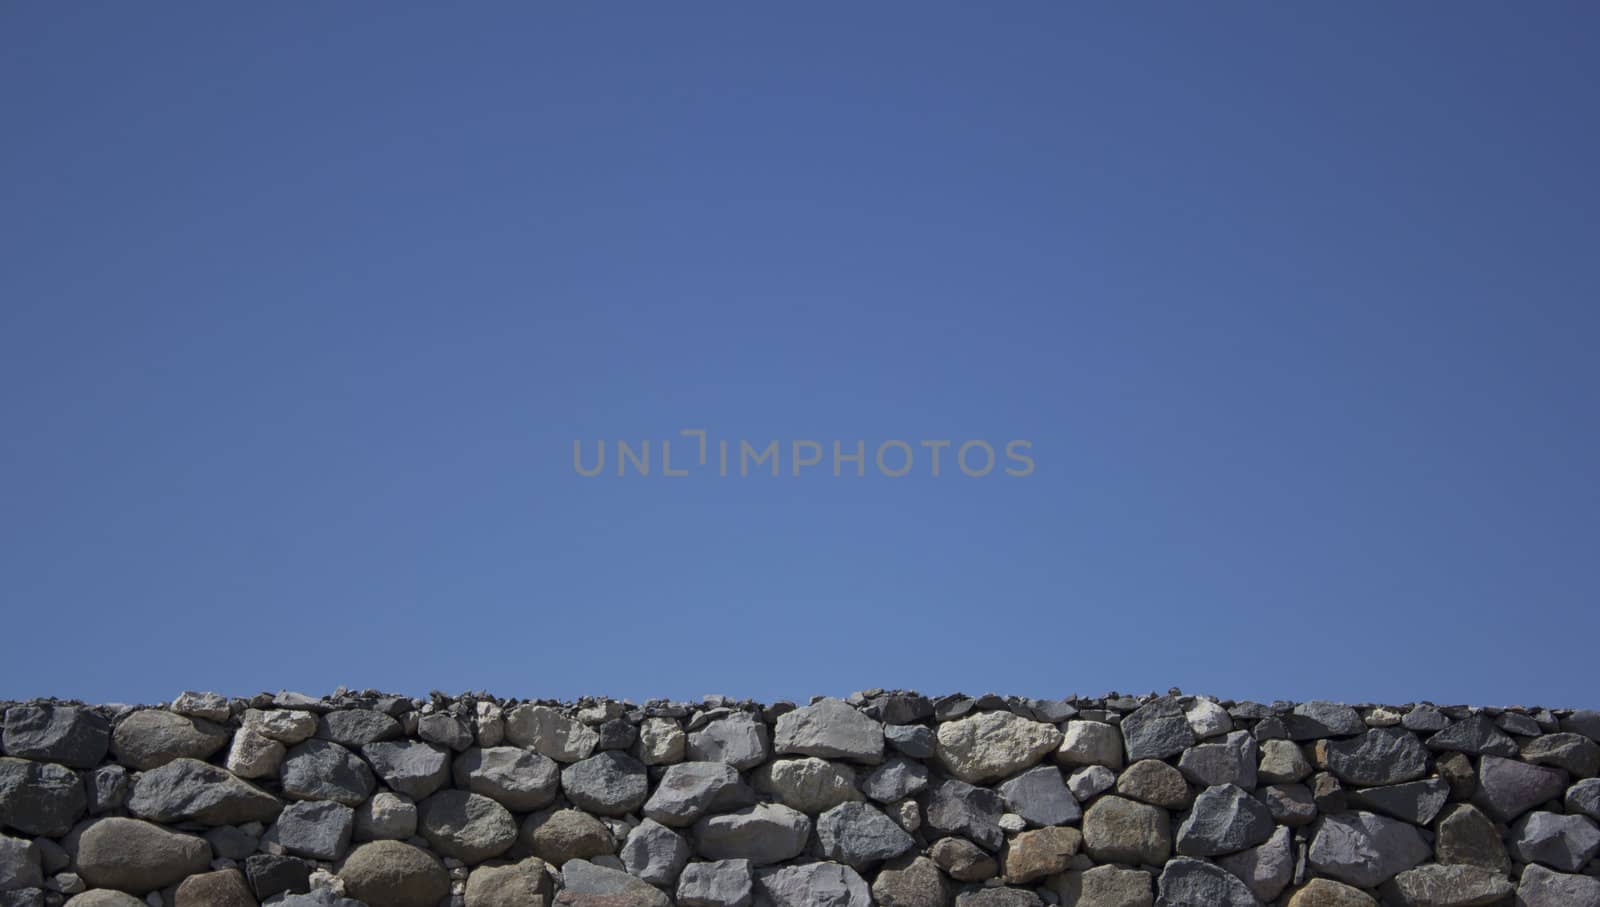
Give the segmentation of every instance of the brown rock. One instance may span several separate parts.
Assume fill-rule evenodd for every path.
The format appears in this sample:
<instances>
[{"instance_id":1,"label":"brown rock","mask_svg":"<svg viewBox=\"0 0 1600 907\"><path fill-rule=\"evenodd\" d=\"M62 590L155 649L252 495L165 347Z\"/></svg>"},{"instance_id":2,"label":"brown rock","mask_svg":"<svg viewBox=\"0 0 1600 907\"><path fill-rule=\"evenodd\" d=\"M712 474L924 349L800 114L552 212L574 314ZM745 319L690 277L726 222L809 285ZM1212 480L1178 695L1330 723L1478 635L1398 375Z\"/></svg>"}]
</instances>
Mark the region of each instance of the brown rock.
<instances>
[{"instance_id":1,"label":"brown rock","mask_svg":"<svg viewBox=\"0 0 1600 907\"><path fill-rule=\"evenodd\" d=\"M190 876L179 885L175 894L175 907L258 907L258 903L241 872L236 869L226 869Z\"/></svg>"}]
</instances>

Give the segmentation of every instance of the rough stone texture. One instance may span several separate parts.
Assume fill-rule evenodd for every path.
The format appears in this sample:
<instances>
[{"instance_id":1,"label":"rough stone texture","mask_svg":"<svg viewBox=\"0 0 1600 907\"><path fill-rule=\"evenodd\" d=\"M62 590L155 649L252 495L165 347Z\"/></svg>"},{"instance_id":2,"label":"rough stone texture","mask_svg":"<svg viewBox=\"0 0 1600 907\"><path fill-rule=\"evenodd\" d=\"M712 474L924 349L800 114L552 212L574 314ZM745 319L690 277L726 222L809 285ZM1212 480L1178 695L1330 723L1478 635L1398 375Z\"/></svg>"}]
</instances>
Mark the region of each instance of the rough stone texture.
<instances>
[{"instance_id":1,"label":"rough stone texture","mask_svg":"<svg viewBox=\"0 0 1600 907\"><path fill-rule=\"evenodd\" d=\"M757 870L757 907L867 907L872 904L868 884L851 868L840 864L820 862L779 868Z\"/></svg>"},{"instance_id":2,"label":"rough stone texture","mask_svg":"<svg viewBox=\"0 0 1600 907\"><path fill-rule=\"evenodd\" d=\"M1514 887L1501 875L1478 867L1458 865L1431 864L1399 873L1384 889L1386 899L1407 907L1493 907L1513 894Z\"/></svg>"},{"instance_id":3,"label":"rough stone texture","mask_svg":"<svg viewBox=\"0 0 1600 907\"><path fill-rule=\"evenodd\" d=\"M1408 824L1369 813L1357 812L1325 817L1316 831L1308 855L1310 864L1322 874L1360 888L1374 888L1400 872L1420 864L1430 856L1431 849L1418 829Z\"/></svg>"},{"instance_id":4,"label":"rough stone texture","mask_svg":"<svg viewBox=\"0 0 1600 907\"><path fill-rule=\"evenodd\" d=\"M712 860L745 859L758 867L790 859L803 852L813 824L804 814L780 804L759 804L735 812L706 817L694 824L694 835L698 854Z\"/></svg>"},{"instance_id":5,"label":"rough stone texture","mask_svg":"<svg viewBox=\"0 0 1600 907\"><path fill-rule=\"evenodd\" d=\"M996 792L951 779L931 788L924 799L923 810L927 825L935 834L956 835L970 839L992 851L997 851L1004 842L1004 833L999 824L1005 805L1003 800Z\"/></svg>"},{"instance_id":6,"label":"rough stone texture","mask_svg":"<svg viewBox=\"0 0 1600 907\"><path fill-rule=\"evenodd\" d=\"M880 907L950 907L954 897L954 889L951 882L931 859L921 856L909 856L885 865L878 873L871 886L871 896Z\"/></svg>"},{"instance_id":7,"label":"rough stone texture","mask_svg":"<svg viewBox=\"0 0 1600 907\"><path fill-rule=\"evenodd\" d=\"M62 764L71 768L84 769L96 767L106 757L110 740L110 723L103 717L87 709L70 705L42 704L38 705L15 705L5 711L4 732L0 737L0 748L7 755L24 759Z\"/></svg>"},{"instance_id":8,"label":"rough stone texture","mask_svg":"<svg viewBox=\"0 0 1600 907\"><path fill-rule=\"evenodd\" d=\"M422 849L400 841L378 841L360 845L354 849L339 869L339 876L344 882L348 895L373 907L432 907L449 894L451 879L438 858Z\"/></svg>"},{"instance_id":9,"label":"rough stone texture","mask_svg":"<svg viewBox=\"0 0 1600 907\"><path fill-rule=\"evenodd\" d=\"M438 854L472 864L503 854L517 840L518 828L511 814L503 806L484 796L464 791L446 790L435 794L418 804L418 831Z\"/></svg>"},{"instance_id":10,"label":"rough stone texture","mask_svg":"<svg viewBox=\"0 0 1600 907\"><path fill-rule=\"evenodd\" d=\"M1064 825L1080 821L1082 814L1081 806L1068 789L1059 769L1049 765L1042 765L1026 771L996 787L1010 810L1034 826ZM899 799L895 797L881 798L874 795L874 799ZM917 791L909 791L899 796L907 796Z\"/></svg>"},{"instance_id":11,"label":"rough stone texture","mask_svg":"<svg viewBox=\"0 0 1600 907\"><path fill-rule=\"evenodd\" d=\"M779 717L776 723L774 745L777 753L842 759L872 764L878 763L883 757L884 743L883 726L840 699L824 699L809 706L789 712Z\"/></svg>"},{"instance_id":12,"label":"rough stone texture","mask_svg":"<svg viewBox=\"0 0 1600 907\"><path fill-rule=\"evenodd\" d=\"M0 757L0 826L31 835L58 837L67 833L86 810L88 799L83 782L76 772L64 766L8 757Z\"/></svg>"},{"instance_id":13,"label":"rough stone texture","mask_svg":"<svg viewBox=\"0 0 1600 907\"><path fill-rule=\"evenodd\" d=\"M330 801L300 801L287 806L279 816L275 828L277 842L289 853L310 858L329 861L340 859L348 849L354 830L355 812L352 808Z\"/></svg>"},{"instance_id":14,"label":"rough stone texture","mask_svg":"<svg viewBox=\"0 0 1600 907\"><path fill-rule=\"evenodd\" d=\"M597 815L620 816L636 810L645 802L650 790L645 766L626 754L614 751L607 751L568 766L560 772L562 789L575 806Z\"/></svg>"},{"instance_id":15,"label":"rough stone texture","mask_svg":"<svg viewBox=\"0 0 1600 907\"><path fill-rule=\"evenodd\" d=\"M839 805L822 814L816 822L816 832L824 854L830 859L861 869L904 854L915 846L913 838L893 820L876 808L865 803L852 802Z\"/></svg>"},{"instance_id":16,"label":"rough stone texture","mask_svg":"<svg viewBox=\"0 0 1600 907\"><path fill-rule=\"evenodd\" d=\"M117 724L112 735L110 748L113 756L119 763L136 770L154 769L180 757L205 760L229 744L230 735L226 727L208 721L195 719L158 709L147 709L132 713Z\"/></svg>"},{"instance_id":17,"label":"rough stone texture","mask_svg":"<svg viewBox=\"0 0 1600 907\"><path fill-rule=\"evenodd\" d=\"M452 771L456 787L489 797L514 812L529 812L543 808L554 802L560 787L560 767L554 760L536 752L518 747L496 746L467 750L454 760Z\"/></svg>"},{"instance_id":18,"label":"rough stone texture","mask_svg":"<svg viewBox=\"0 0 1600 907\"><path fill-rule=\"evenodd\" d=\"M561 870L564 888L557 900L557 904L568 904L578 907L591 904L595 907L671 907L672 902L666 894L624 871L579 859L570 861ZM579 898L570 895L591 896L607 896L606 900Z\"/></svg>"},{"instance_id":19,"label":"rough stone texture","mask_svg":"<svg viewBox=\"0 0 1600 907\"><path fill-rule=\"evenodd\" d=\"M1123 719L1121 726L1127 758L1131 762L1146 759L1163 759L1178 755L1197 742L1181 702L1171 698L1163 698L1144 705Z\"/></svg>"},{"instance_id":20,"label":"rough stone texture","mask_svg":"<svg viewBox=\"0 0 1600 907\"><path fill-rule=\"evenodd\" d=\"M218 767L194 759L177 758L152 771L141 774L135 782L127 804L129 811L140 818L167 823L187 821L208 825L233 825L254 821L266 822L275 818L283 805L276 797Z\"/></svg>"},{"instance_id":21,"label":"rough stone texture","mask_svg":"<svg viewBox=\"0 0 1600 907\"><path fill-rule=\"evenodd\" d=\"M536 856L558 867L573 859L584 859L613 853L616 846L615 838L607 826L594 817L578 810L564 809L533 814L523 823L519 837L524 846Z\"/></svg>"},{"instance_id":22,"label":"rough stone texture","mask_svg":"<svg viewBox=\"0 0 1600 907\"><path fill-rule=\"evenodd\" d=\"M1172 851L1172 832L1166 811L1156 807L1115 796L1104 796L1093 803L1085 813L1082 828L1088 853L1096 861L1137 865L1144 864L1159 865L1166 862Z\"/></svg>"},{"instance_id":23,"label":"rough stone texture","mask_svg":"<svg viewBox=\"0 0 1600 907\"><path fill-rule=\"evenodd\" d=\"M553 883L546 871L546 864L535 856L520 861L501 864L484 864L474 868L469 875L464 893L466 907L547 907L553 897Z\"/></svg>"},{"instance_id":24,"label":"rough stone texture","mask_svg":"<svg viewBox=\"0 0 1600 907\"><path fill-rule=\"evenodd\" d=\"M257 902L242 873L238 869L231 868L190 876L179 885L174 893L175 907L256 907Z\"/></svg>"},{"instance_id":25,"label":"rough stone texture","mask_svg":"<svg viewBox=\"0 0 1600 907\"><path fill-rule=\"evenodd\" d=\"M629 873L652 884L669 886L675 883L682 869L689 861L692 851L688 842L678 832L647 818L629 833L622 847L620 855L623 866Z\"/></svg>"},{"instance_id":26,"label":"rough stone texture","mask_svg":"<svg viewBox=\"0 0 1600 907\"><path fill-rule=\"evenodd\" d=\"M754 796L743 783L737 770L733 766L720 762L684 762L667 767L653 793L643 806L644 815L665 825L676 827L690 825L707 811L719 806L730 808L753 805Z\"/></svg>"},{"instance_id":27,"label":"rough stone texture","mask_svg":"<svg viewBox=\"0 0 1600 907\"><path fill-rule=\"evenodd\" d=\"M1592 877L1558 873L1535 864L1531 864L1523 870L1517 892L1517 907L1600 907L1600 879Z\"/></svg>"},{"instance_id":28,"label":"rough stone texture","mask_svg":"<svg viewBox=\"0 0 1600 907\"><path fill-rule=\"evenodd\" d=\"M1215 864L1185 857L1179 857L1167 863L1157 882L1158 894L1157 907L1197 907L1202 904L1211 907L1261 907L1260 903L1243 882Z\"/></svg>"},{"instance_id":29,"label":"rough stone texture","mask_svg":"<svg viewBox=\"0 0 1600 907\"><path fill-rule=\"evenodd\" d=\"M681 872L677 889L677 907L752 907L754 896L754 874L750 862L742 859L691 863Z\"/></svg>"},{"instance_id":30,"label":"rough stone texture","mask_svg":"<svg viewBox=\"0 0 1600 907\"><path fill-rule=\"evenodd\" d=\"M1152 907L1154 900L1154 880L1149 872L1107 865L1083 870L1070 871L1056 877L1053 883L1053 890L1060 902L1067 907Z\"/></svg>"},{"instance_id":31,"label":"rough stone texture","mask_svg":"<svg viewBox=\"0 0 1600 907\"><path fill-rule=\"evenodd\" d=\"M177 883L189 876L209 871L212 854L210 846L203 838L174 832L136 819L112 817L96 820L78 838L77 871L90 886L116 889L141 894Z\"/></svg>"},{"instance_id":32,"label":"rough stone texture","mask_svg":"<svg viewBox=\"0 0 1600 907\"><path fill-rule=\"evenodd\" d=\"M1063 734L1052 725L1021 718L1009 712L985 712L974 716L941 724L937 731L936 758L951 776L969 783L984 783L1001 779L1029 767L1060 746Z\"/></svg>"},{"instance_id":33,"label":"rough stone texture","mask_svg":"<svg viewBox=\"0 0 1600 907\"><path fill-rule=\"evenodd\" d=\"M187 691L164 706L89 706L59 702L0 703L0 907L274 905L289 907L555 907L775 907L782 904L971 907L1126 907L1253 904L1281 907L1546 907L1600 907L1600 713L1517 707L1236 702L1183 695L1047 699L870 691L844 698L764 705L711 696L701 703L588 699L568 704L434 694L425 700L361 691L320 699L287 692L238 699Z\"/></svg>"},{"instance_id":34,"label":"rough stone texture","mask_svg":"<svg viewBox=\"0 0 1600 907\"><path fill-rule=\"evenodd\" d=\"M411 741L379 741L362 746L361 753L378 776L389 789L416 800L425 799L451 780L451 757L449 749L432 743Z\"/></svg>"}]
</instances>

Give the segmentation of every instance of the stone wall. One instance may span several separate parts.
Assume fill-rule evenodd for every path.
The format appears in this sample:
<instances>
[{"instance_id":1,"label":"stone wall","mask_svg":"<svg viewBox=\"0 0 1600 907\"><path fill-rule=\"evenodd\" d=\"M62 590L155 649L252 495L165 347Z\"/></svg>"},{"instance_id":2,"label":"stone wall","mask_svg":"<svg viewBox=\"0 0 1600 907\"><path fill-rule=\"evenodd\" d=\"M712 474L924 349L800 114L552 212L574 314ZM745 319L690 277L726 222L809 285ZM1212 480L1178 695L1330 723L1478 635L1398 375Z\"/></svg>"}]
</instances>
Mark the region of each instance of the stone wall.
<instances>
[{"instance_id":1,"label":"stone wall","mask_svg":"<svg viewBox=\"0 0 1600 907\"><path fill-rule=\"evenodd\" d=\"M217 907L264 904L389 907L633 907L637 905L816 907L1024 907L1049 903L1085 907L1359 907L1363 905L1600 906L1600 712L1235 702L1177 695L1048 701L874 691L805 705L588 701L572 705L436 695L427 701L367 692L319 699L288 693L240 699L186 692L169 705L144 709L52 702L6 703L0 769L0 906Z\"/></svg>"}]
</instances>

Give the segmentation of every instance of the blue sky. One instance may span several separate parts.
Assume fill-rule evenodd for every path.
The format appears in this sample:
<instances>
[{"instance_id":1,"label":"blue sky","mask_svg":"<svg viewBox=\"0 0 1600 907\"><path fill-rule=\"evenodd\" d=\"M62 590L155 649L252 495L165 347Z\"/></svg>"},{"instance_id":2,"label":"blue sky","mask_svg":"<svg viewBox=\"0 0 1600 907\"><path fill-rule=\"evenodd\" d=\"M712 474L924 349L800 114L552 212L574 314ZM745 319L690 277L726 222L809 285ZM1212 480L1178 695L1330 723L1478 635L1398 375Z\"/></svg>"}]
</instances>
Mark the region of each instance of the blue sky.
<instances>
[{"instance_id":1,"label":"blue sky","mask_svg":"<svg viewBox=\"0 0 1600 907\"><path fill-rule=\"evenodd\" d=\"M747 6L7 4L0 13L0 599L5 611L0 694L153 702L182 690L484 689L508 696L804 696L880 686L1051 696L1179 687L1228 697L1592 705L1600 510L1597 392L1600 16L1593 4L1356 4ZM1034 474L834 477L828 465L781 477L576 475L572 442L667 440L698 427L721 439L854 441L1030 440Z\"/></svg>"}]
</instances>

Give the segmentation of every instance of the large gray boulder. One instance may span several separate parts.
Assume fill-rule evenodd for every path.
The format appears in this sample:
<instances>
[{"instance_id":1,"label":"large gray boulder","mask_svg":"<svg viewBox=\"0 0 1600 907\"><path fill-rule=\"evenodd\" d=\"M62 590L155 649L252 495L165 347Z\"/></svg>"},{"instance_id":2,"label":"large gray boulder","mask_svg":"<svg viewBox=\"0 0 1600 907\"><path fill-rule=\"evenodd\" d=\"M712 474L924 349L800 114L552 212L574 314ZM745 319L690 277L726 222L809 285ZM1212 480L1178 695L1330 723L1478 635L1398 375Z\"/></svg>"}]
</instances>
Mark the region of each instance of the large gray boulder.
<instances>
[{"instance_id":1,"label":"large gray boulder","mask_svg":"<svg viewBox=\"0 0 1600 907\"><path fill-rule=\"evenodd\" d=\"M271 822L284 806L278 798L216 766L191 758L176 758L156 769L142 773L134 783L127 805L130 812L138 817L162 823L193 822L205 825L237 825L249 822Z\"/></svg>"},{"instance_id":2,"label":"large gray boulder","mask_svg":"<svg viewBox=\"0 0 1600 907\"><path fill-rule=\"evenodd\" d=\"M110 722L87 708L48 704L38 705L17 705L5 710L4 729L0 746L7 755L19 758L61 764L72 768L87 769L97 766L106 756L110 738Z\"/></svg>"},{"instance_id":3,"label":"large gray boulder","mask_svg":"<svg viewBox=\"0 0 1600 907\"><path fill-rule=\"evenodd\" d=\"M1600 878L1580 875L1557 873L1537 864L1530 864L1523 871L1517 891L1516 907L1600 907Z\"/></svg>"},{"instance_id":4,"label":"large gray boulder","mask_svg":"<svg viewBox=\"0 0 1600 907\"><path fill-rule=\"evenodd\" d=\"M1121 727L1128 761L1133 762L1143 759L1165 759L1177 755L1198 742L1187 719L1184 705L1176 698L1164 697L1146 704L1124 718Z\"/></svg>"},{"instance_id":5,"label":"large gray boulder","mask_svg":"<svg viewBox=\"0 0 1600 907\"><path fill-rule=\"evenodd\" d=\"M1435 857L1438 862L1446 864L1474 865L1505 875L1511 872L1510 859L1499 831L1493 822L1478 809L1468 804L1452 804L1438 821L1435 842Z\"/></svg>"},{"instance_id":6,"label":"large gray boulder","mask_svg":"<svg viewBox=\"0 0 1600 907\"><path fill-rule=\"evenodd\" d=\"M678 762L668 767L657 784L655 791L643 805L643 814L664 825L678 827L690 825L711 808L732 809L755 804L754 794L741 780L738 771L732 766L719 761L705 762Z\"/></svg>"},{"instance_id":7,"label":"large gray boulder","mask_svg":"<svg viewBox=\"0 0 1600 907\"><path fill-rule=\"evenodd\" d=\"M1005 811L1005 803L1001 796L991 789L978 787L950 778L930 788L923 797L922 806L926 827L936 834L961 836L976 842L992 852L998 851L1005 841L1005 835L998 822Z\"/></svg>"},{"instance_id":8,"label":"large gray boulder","mask_svg":"<svg viewBox=\"0 0 1600 907\"><path fill-rule=\"evenodd\" d=\"M1512 828L1511 851L1523 863L1539 863L1559 871L1574 873L1582 869L1600 850L1600 829L1593 820L1581 815L1564 815L1547 812L1533 812L1520 818Z\"/></svg>"},{"instance_id":9,"label":"large gray boulder","mask_svg":"<svg viewBox=\"0 0 1600 907\"><path fill-rule=\"evenodd\" d=\"M1492 755L1502 757L1516 757L1519 753L1519 748L1513 739L1497 727L1493 720L1485 715L1474 715L1451 725L1429 737L1427 741L1427 747L1436 751L1459 752L1475 755Z\"/></svg>"},{"instance_id":10,"label":"large gray boulder","mask_svg":"<svg viewBox=\"0 0 1600 907\"><path fill-rule=\"evenodd\" d=\"M211 847L203 838L174 832L137 819L110 817L96 820L85 828L78 839L77 871L87 885L141 894L176 884L188 876L208 871L212 857Z\"/></svg>"},{"instance_id":11,"label":"large gray boulder","mask_svg":"<svg viewBox=\"0 0 1600 907\"><path fill-rule=\"evenodd\" d=\"M687 735L686 756L691 761L725 762L742 771L753 768L767 760L771 752L770 736L766 725L755 715L744 712L737 712L711 721Z\"/></svg>"},{"instance_id":12,"label":"large gray boulder","mask_svg":"<svg viewBox=\"0 0 1600 907\"><path fill-rule=\"evenodd\" d=\"M900 825L876 808L865 803L852 802L838 805L824 813L817 819L816 832L824 854L829 858L860 870L904 854L915 846L915 841Z\"/></svg>"},{"instance_id":13,"label":"large gray boulder","mask_svg":"<svg viewBox=\"0 0 1600 907\"><path fill-rule=\"evenodd\" d=\"M1312 701L1297 705L1284 719L1284 726L1291 740L1299 741L1348 736L1363 733L1367 728L1366 723L1355 709L1343 704L1323 701Z\"/></svg>"},{"instance_id":14,"label":"large gray boulder","mask_svg":"<svg viewBox=\"0 0 1600 907\"><path fill-rule=\"evenodd\" d=\"M354 830L355 812L352 808L330 801L298 801L285 806L273 829L277 841L288 853L320 860L333 861L342 858L348 850Z\"/></svg>"},{"instance_id":15,"label":"large gray boulder","mask_svg":"<svg viewBox=\"0 0 1600 907\"><path fill-rule=\"evenodd\" d=\"M1081 806L1068 789L1059 768L1051 765L1039 765L1000 784L997 789L1011 811L1033 826L1065 825L1079 821L1082 815ZM874 799L893 800L900 797L881 798L874 795Z\"/></svg>"},{"instance_id":16,"label":"large gray boulder","mask_svg":"<svg viewBox=\"0 0 1600 907\"><path fill-rule=\"evenodd\" d=\"M1402 907L1495 907L1505 902L1514 892L1513 886L1500 874L1479 867L1459 865L1430 864L1399 873L1384 888L1385 899Z\"/></svg>"},{"instance_id":17,"label":"large gray boulder","mask_svg":"<svg viewBox=\"0 0 1600 907\"><path fill-rule=\"evenodd\" d=\"M1320 874L1359 888L1375 888L1401 872L1414 867L1431 857L1432 850L1417 828L1406 823L1365 812L1354 812L1323 817L1317 825L1308 854L1309 864Z\"/></svg>"},{"instance_id":18,"label":"large gray boulder","mask_svg":"<svg viewBox=\"0 0 1600 907\"><path fill-rule=\"evenodd\" d=\"M1158 893L1156 907L1262 907L1261 903L1242 881L1219 866L1201 860L1177 857L1166 864L1157 881Z\"/></svg>"},{"instance_id":19,"label":"large gray boulder","mask_svg":"<svg viewBox=\"0 0 1600 907\"><path fill-rule=\"evenodd\" d=\"M518 836L518 827L510 812L493 800L478 794L452 789L438 792L418 804L418 831L435 852L471 865L501 855L514 844Z\"/></svg>"},{"instance_id":20,"label":"large gray boulder","mask_svg":"<svg viewBox=\"0 0 1600 907\"><path fill-rule=\"evenodd\" d=\"M111 753L119 763L136 770L155 769L177 758L206 760L229 744L230 735L227 728L209 721L191 718L161 709L146 709L134 712L118 722L111 738Z\"/></svg>"},{"instance_id":21,"label":"large gray boulder","mask_svg":"<svg viewBox=\"0 0 1600 907\"><path fill-rule=\"evenodd\" d=\"M775 724L774 744L777 753L819 757L826 759L842 759L876 765L883 758L884 742L883 725L842 700L825 698L811 705L783 714Z\"/></svg>"},{"instance_id":22,"label":"large gray boulder","mask_svg":"<svg viewBox=\"0 0 1600 907\"><path fill-rule=\"evenodd\" d=\"M582 898L568 898L567 894L615 896L613 900L593 901L595 907L610 907L613 903L619 907L672 907L672 901L666 894L643 881L623 871L578 859L567 862L560 870L564 887L561 903L569 903L577 907L585 907L589 902Z\"/></svg>"},{"instance_id":23,"label":"large gray boulder","mask_svg":"<svg viewBox=\"0 0 1600 907\"><path fill-rule=\"evenodd\" d=\"M676 892L678 907L751 907L754 901L754 872L749 860L723 860L706 862L694 862L687 865L680 875Z\"/></svg>"},{"instance_id":24,"label":"large gray boulder","mask_svg":"<svg viewBox=\"0 0 1600 907\"><path fill-rule=\"evenodd\" d=\"M562 789L574 805L594 814L604 816L620 816L637 810L650 794L646 767L636 759L618 751L605 751L566 767L561 774Z\"/></svg>"},{"instance_id":25,"label":"large gray boulder","mask_svg":"<svg viewBox=\"0 0 1600 907\"><path fill-rule=\"evenodd\" d=\"M752 772L753 788L790 807L809 814L817 814L845 802L863 800L862 791L858 789L854 769L815 757L770 760ZM900 799L916 788L917 773L921 771L922 783L926 784L926 770L919 764L894 758L875 768L862 785L877 799L884 799L879 795L902 791L888 800Z\"/></svg>"},{"instance_id":26,"label":"large gray boulder","mask_svg":"<svg viewBox=\"0 0 1600 907\"><path fill-rule=\"evenodd\" d=\"M778 868L761 869L756 872L756 907L872 907L871 892L866 882L851 868L837 863L819 862Z\"/></svg>"},{"instance_id":27,"label":"large gray boulder","mask_svg":"<svg viewBox=\"0 0 1600 907\"><path fill-rule=\"evenodd\" d=\"M376 786L375 778L367 763L354 753L339 744L313 738L290 749L280 768L281 787L286 798L294 800L333 800L348 806L358 806L372 794Z\"/></svg>"},{"instance_id":28,"label":"large gray boulder","mask_svg":"<svg viewBox=\"0 0 1600 907\"><path fill-rule=\"evenodd\" d=\"M675 884L680 873L691 857L692 849L688 842L677 832L651 819L646 819L629 832L620 852L623 868L632 875L654 885L669 886Z\"/></svg>"},{"instance_id":29,"label":"large gray boulder","mask_svg":"<svg viewBox=\"0 0 1600 907\"><path fill-rule=\"evenodd\" d=\"M954 888L950 881L932 860L927 857L909 854L885 865L877 874L871 884L871 894L878 907L951 907L954 899Z\"/></svg>"},{"instance_id":30,"label":"large gray boulder","mask_svg":"<svg viewBox=\"0 0 1600 907\"><path fill-rule=\"evenodd\" d=\"M560 763L573 763L587 758L593 754L599 742L598 732L553 708L541 705L521 704L504 713L505 740L512 745L529 748Z\"/></svg>"},{"instance_id":31,"label":"large gray boulder","mask_svg":"<svg viewBox=\"0 0 1600 907\"><path fill-rule=\"evenodd\" d=\"M560 788L560 767L554 760L534 751L512 746L489 747L469 749L454 759L453 770L455 786L494 799L513 812L529 812L543 808L554 802Z\"/></svg>"},{"instance_id":32,"label":"large gray boulder","mask_svg":"<svg viewBox=\"0 0 1600 907\"><path fill-rule=\"evenodd\" d=\"M1359 737L1328 743L1326 750L1328 770L1345 783L1361 786L1392 785L1415 780L1424 776L1428 769L1428 753L1416 736L1409 731L1397 728L1374 728Z\"/></svg>"},{"instance_id":33,"label":"large gray boulder","mask_svg":"<svg viewBox=\"0 0 1600 907\"><path fill-rule=\"evenodd\" d=\"M1265 843L1273 833L1275 825L1269 808L1241 788L1229 784L1208 788L1198 795L1190 812L1180 825L1176 838L1176 849L1181 855L1193 857L1211 857L1238 852Z\"/></svg>"},{"instance_id":34,"label":"large gray boulder","mask_svg":"<svg viewBox=\"0 0 1600 907\"><path fill-rule=\"evenodd\" d=\"M1181 754L1178 767L1186 780L1201 787L1208 787L1232 784L1251 791L1256 787L1259 749L1254 738L1247 732L1239 731L1227 734L1222 741L1197 745L1186 750Z\"/></svg>"},{"instance_id":35,"label":"large gray boulder","mask_svg":"<svg viewBox=\"0 0 1600 907\"><path fill-rule=\"evenodd\" d=\"M27 834L54 837L65 835L85 812L88 801L84 783L77 773L62 765L9 757L0 757L0 827L8 827Z\"/></svg>"},{"instance_id":36,"label":"large gray boulder","mask_svg":"<svg viewBox=\"0 0 1600 907\"><path fill-rule=\"evenodd\" d=\"M350 749L358 749L370 743L397 739L404 736L404 730L396 719L379 711L367 709L334 710L320 716L317 721L316 737Z\"/></svg>"},{"instance_id":37,"label":"large gray boulder","mask_svg":"<svg viewBox=\"0 0 1600 907\"><path fill-rule=\"evenodd\" d=\"M1218 865L1241 880L1259 900L1269 903L1275 900L1294 878L1295 856L1292 834L1288 827L1279 826L1264 844L1216 859Z\"/></svg>"},{"instance_id":38,"label":"large gray boulder","mask_svg":"<svg viewBox=\"0 0 1600 907\"><path fill-rule=\"evenodd\" d=\"M0 891L8 891L23 888L38 888L44 885L39 846L29 840L0 834Z\"/></svg>"},{"instance_id":39,"label":"large gray boulder","mask_svg":"<svg viewBox=\"0 0 1600 907\"><path fill-rule=\"evenodd\" d=\"M1359 788L1346 791L1347 802L1352 807L1382 814L1417 825L1428 826L1444 807L1450 795L1449 783L1439 777L1380 787Z\"/></svg>"},{"instance_id":40,"label":"large gray boulder","mask_svg":"<svg viewBox=\"0 0 1600 907\"><path fill-rule=\"evenodd\" d=\"M1478 790L1472 801L1495 819L1508 823L1534 807L1561 797L1567 786L1567 774L1559 769L1532 765L1516 760L1486 755L1479 760Z\"/></svg>"},{"instance_id":41,"label":"large gray boulder","mask_svg":"<svg viewBox=\"0 0 1600 907\"><path fill-rule=\"evenodd\" d=\"M435 744L408 740L376 742L364 745L360 750L377 775L392 790L417 800L425 799L451 780L451 753L447 748Z\"/></svg>"},{"instance_id":42,"label":"large gray boulder","mask_svg":"<svg viewBox=\"0 0 1600 907\"><path fill-rule=\"evenodd\" d=\"M694 833L697 853L710 860L746 859L758 866L790 860L803 852L812 827L811 821L802 813L780 804L759 804L736 812L705 817L695 823Z\"/></svg>"}]
</instances>

